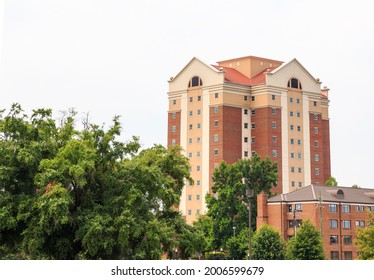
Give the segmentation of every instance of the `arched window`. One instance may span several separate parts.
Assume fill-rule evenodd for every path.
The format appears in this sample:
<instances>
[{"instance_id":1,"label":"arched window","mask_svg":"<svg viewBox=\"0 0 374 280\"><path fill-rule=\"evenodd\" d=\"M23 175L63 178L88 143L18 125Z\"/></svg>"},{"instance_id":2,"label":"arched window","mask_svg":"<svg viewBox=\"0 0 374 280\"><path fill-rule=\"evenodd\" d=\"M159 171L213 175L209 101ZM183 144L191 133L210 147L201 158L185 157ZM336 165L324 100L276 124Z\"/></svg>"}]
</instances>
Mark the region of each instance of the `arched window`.
<instances>
[{"instance_id":1,"label":"arched window","mask_svg":"<svg viewBox=\"0 0 374 280\"><path fill-rule=\"evenodd\" d=\"M291 78L288 82L287 87L289 88L293 88L301 90L302 88L301 84L299 80L295 78Z\"/></svg>"},{"instance_id":2,"label":"arched window","mask_svg":"<svg viewBox=\"0 0 374 280\"><path fill-rule=\"evenodd\" d=\"M194 76L189 82L188 87L195 87L204 85L202 83L202 82L201 78L197 76Z\"/></svg>"}]
</instances>

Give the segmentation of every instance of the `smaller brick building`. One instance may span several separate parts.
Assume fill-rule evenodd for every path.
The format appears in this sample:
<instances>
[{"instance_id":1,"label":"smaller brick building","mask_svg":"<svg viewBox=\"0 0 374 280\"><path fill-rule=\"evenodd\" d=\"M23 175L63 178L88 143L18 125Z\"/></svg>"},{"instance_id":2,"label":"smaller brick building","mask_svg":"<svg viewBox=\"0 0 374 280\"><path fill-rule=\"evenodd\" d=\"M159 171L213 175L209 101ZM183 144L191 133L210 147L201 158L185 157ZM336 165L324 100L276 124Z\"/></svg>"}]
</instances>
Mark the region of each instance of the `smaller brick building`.
<instances>
[{"instance_id":1,"label":"smaller brick building","mask_svg":"<svg viewBox=\"0 0 374 280\"><path fill-rule=\"evenodd\" d=\"M321 232L323 240L323 246L327 258L336 260L343 259L357 259L358 253L355 241L357 234L357 229L366 226L369 219L369 212L374 212L374 189L355 188L343 187L331 187L310 185L286 194L281 194L268 199L264 194L260 194L257 198L258 202L257 227L261 227L262 223L266 223L280 231L284 239L286 240L295 235L303 220L309 219Z\"/></svg>"}]
</instances>

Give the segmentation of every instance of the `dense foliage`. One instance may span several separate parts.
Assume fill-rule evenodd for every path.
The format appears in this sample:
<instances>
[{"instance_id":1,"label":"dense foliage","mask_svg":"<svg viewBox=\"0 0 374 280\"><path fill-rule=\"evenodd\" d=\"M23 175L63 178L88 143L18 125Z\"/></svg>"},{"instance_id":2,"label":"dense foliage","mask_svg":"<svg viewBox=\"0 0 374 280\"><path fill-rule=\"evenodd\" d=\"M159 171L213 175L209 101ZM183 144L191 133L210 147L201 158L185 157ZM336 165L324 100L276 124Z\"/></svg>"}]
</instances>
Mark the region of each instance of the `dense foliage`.
<instances>
[{"instance_id":1,"label":"dense foliage","mask_svg":"<svg viewBox=\"0 0 374 280\"><path fill-rule=\"evenodd\" d=\"M14 104L8 112L2 110L0 120L0 258L17 259L160 259L163 254L172 253L177 247L185 259L197 249L192 248L196 243L204 246L192 226L188 226L174 207L178 204L185 179L190 179L188 159L182 156L178 148L167 149L158 145L140 152L140 145L136 136L126 143L117 140L121 133L121 127L118 116L114 118L111 127L107 130L97 125L86 123L81 131L76 130L76 113L71 111L63 116L59 122L52 118L52 111L46 109L34 110L31 117L26 116L19 104Z\"/></svg>"},{"instance_id":2,"label":"dense foliage","mask_svg":"<svg viewBox=\"0 0 374 280\"><path fill-rule=\"evenodd\" d=\"M359 255L359 259L364 260L374 260L374 215L371 213L369 213L370 218L370 222L368 222L367 227L363 228L359 228L358 231L356 240L356 244L360 253Z\"/></svg>"},{"instance_id":3,"label":"dense foliage","mask_svg":"<svg viewBox=\"0 0 374 280\"><path fill-rule=\"evenodd\" d=\"M285 250L283 241L281 235L278 231L266 224L265 224L258 229L254 235L252 240L253 248L253 259L260 260L280 260L284 259L284 254Z\"/></svg>"}]
</instances>

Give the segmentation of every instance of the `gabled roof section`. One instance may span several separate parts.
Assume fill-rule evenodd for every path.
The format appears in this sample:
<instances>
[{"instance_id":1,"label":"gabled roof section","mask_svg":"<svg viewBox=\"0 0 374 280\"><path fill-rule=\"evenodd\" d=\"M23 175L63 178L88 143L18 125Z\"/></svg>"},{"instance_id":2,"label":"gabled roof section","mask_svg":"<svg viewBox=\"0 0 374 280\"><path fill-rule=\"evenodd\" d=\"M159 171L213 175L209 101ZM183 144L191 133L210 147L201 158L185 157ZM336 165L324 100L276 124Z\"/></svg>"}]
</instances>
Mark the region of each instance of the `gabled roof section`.
<instances>
[{"instance_id":1,"label":"gabled roof section","mask_svg":"<svg viewBox=\"0 0 374 280\"><path fill-rule=\"evenodd\" d=\"M271 67L266 69L262 72L251 79L250 82L251 85L265 84L266 82L266 74L271 72L280 67Z\"/></svg>"},{"instance_id":2,"label":"gabled roof section","mask_svg":"<svg viewBox=\"0 0 374 280\"><path fill-rule=\"evenodd\" d=\"M193 57L183 68L176 76L169 80L169 82L177 78L178 78L179 75L194 62L197 61L202 64L206 66L208 68L215 72L221 72L210 65L204 62L200 59L196 57Z\"/></svg>"},{"instance_id":3,"label":"gabled roof section","mask_svg":"<svg viewBox=\"0 0 374 280\"><path fill-rule=\"evenodd\" d=\"M251 80L246 76L237 70L233 68L225 67L223 66L211 65L212 67L221 72L222 70L224 73L225 81L232 83L247 85L250 85Z\"/></svg>"},{"instance_id":4,"label":"gabled roof section","mask_svg":"<svg viewBox=\"0 0 374 280\"><path fill-rule=\"evenodd\" d=\"M319 201L321 196L321 201L327 202L344 203L351 203L374 204L374 189L361 188L343 187L338 186L334 187L326 186L317 186L311 185L299 189L295 191L285 194L276 196L268 199L268 203L285 202L298 202L315 201Z\"/></svg>"}]
</instances>

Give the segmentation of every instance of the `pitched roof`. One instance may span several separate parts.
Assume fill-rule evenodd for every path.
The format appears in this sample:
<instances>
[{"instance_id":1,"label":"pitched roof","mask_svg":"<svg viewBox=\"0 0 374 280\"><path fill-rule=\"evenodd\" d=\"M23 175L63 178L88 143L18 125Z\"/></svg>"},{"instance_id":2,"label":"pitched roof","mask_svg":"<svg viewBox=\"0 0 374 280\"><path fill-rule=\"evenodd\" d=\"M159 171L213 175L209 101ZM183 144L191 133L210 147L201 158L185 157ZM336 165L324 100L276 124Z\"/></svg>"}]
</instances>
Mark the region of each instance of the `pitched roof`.
<instances>
[{"instance_id":1,"label":"pitched roof","mask_svg":"<svg viewBox=\"0 0 374 280\"><path fill-rule=\"evenodd\" d=\"M341 187L319 186L309 185L292 192L275 196L268 199L268 203L277 202L298 202L315 201L319 201L320 197L322 201L329 202L357 203L360 204L374 204L374 189L363 188Z\"/></svg>"},{"instance_id":2,"label":"pitched roof","mask_svg":"<svg viewBox=\"0 0 374 280\"><path fill-rule=\"evenodd\" d=\"M250 85L250 81L252 81L246 76L237 70L233 68L215 65L211 65L211 66L220 71L223 69L225 78L226 81L228 82L246 85Z\"/></svg>"}]
</instances>

